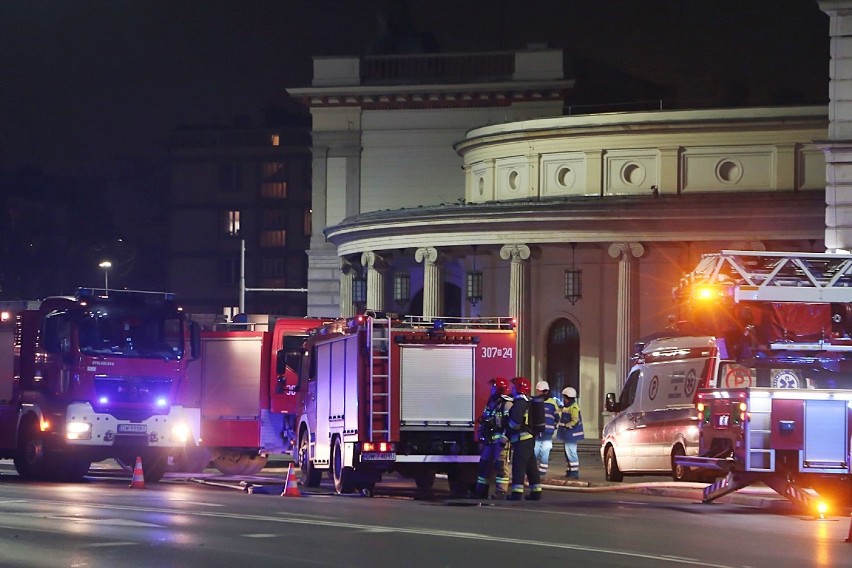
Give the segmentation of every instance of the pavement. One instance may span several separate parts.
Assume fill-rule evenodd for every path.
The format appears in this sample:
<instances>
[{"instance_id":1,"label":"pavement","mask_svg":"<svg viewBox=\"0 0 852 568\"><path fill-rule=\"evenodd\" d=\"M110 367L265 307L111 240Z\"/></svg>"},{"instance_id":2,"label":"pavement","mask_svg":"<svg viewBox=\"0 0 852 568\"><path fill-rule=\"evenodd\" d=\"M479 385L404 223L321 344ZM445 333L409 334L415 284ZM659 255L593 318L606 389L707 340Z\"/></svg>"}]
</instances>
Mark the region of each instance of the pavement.
<instances>
[{"instance_id":1,"label":"pavement","mask_svg":"<svg viewBox=\"0 0 852 568\"><path fill-rule=\"evenodd\" d=\"M555 442L550 455L549 472L541 481L546 490L590 493L611 492L625 492L670 497L701 502L706 483L686 482L675 482L668 476L650 476L628 477L622 482L607 482L600 454L600 440L593 439L581 441L578 445L578 453L580 460L580 479L565 478L566 463L562 443ZM720 498L715 501L783 512L793 512L797 510L794 504L771 489L761 484L756 484ZM280 481L282 477L286 479L290 462L284 459L269 462L268 466L255 478L243 478L227 477L211 470L193 477L212 485L223 483L231 487L236 483L251 485L253 481L258 483L269 482L274 478ZM111 460L92 464L92 469L101 474L130 475ZM12 460L0 460L0 474L14 471ZM166 478L186 479L186 474L168 473Z\"/></svg>"}]
</instances>

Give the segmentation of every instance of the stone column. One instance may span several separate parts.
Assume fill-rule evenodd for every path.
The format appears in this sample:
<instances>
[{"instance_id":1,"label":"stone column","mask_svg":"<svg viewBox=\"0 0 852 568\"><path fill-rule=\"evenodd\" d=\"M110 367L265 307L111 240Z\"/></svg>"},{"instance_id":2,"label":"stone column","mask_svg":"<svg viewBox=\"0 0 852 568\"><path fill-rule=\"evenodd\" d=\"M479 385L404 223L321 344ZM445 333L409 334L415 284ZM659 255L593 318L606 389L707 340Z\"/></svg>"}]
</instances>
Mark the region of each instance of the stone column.
<instances>
[{"instance_id":1,"label":"stone column","mask_svg":"<svg viewBox=\"0 0 852 568\"><path fill-rule=\"evenodd\" d=\"M345 258L340 257L340 308L339 306L340 317L346 318L354 316L356 311L352 298L353 279L357 272L354 266Z\"/></svg>"},{"instance_id":2,"label":"stone column","mask_svg":"<svg viewBox=\"0 0 852 568\"><path fill-rule=\"evenodd\" d=\"M416 249L415 256L416 262L424 264L423 303L423 318L429 318L438 317L443 315L444 307L444 293L443 270L441 255L435 247L424 247Z\"/></svg>"},{"instance_id":3,"label":"stone column","mask_svg":"<svg viewBox=\"0 0 852 568\"><path fill-rule=\"evenodd\" d=\"M387 268L387 264L382 257L371 251L368 251L361 254L361 263L366 269L367 298L366 309L376 311L385 311L385 275L383 270Z\"/></svg>"},{"instance_id":4,"label":"stone column","mask_svg":"<svg viewBox=\"0 0 852 568\"><path fill-rule=\"evenodd\" d=\"M613 243L608 250L609 256L619 260L617 298L616 359L615 369L617 374L616 383L617 388L624 384L629 368L629 362L632 354L638 318L634 318L633 309L634 301L637 295L637 282L635 272L636 259L640 258L644 253L644 247L639 243Z\"/></svg>"},{"instance_id":5,"label":"stone column","mask_svg":"<svg viewBox=\"0 0 852 568\"><path fill-rule=\"evenodd\" d=\"M829 115L830 119L828 141L822 148L826 159L826 214L825 247L830 252L852 250L852 63L852 0L818 0L820 9L830 16L829 32L830 36L829 91Z\"/></svg>"},{"instance_id":6,"label":"stone column","mask_svg":"<svg viewBox=\"0 0 852 568\"><path fill-rule=\"evenodd\" d=\"M516 319L517 340L516 369L517 375L530 378L531 364L531 342L532 334L529 328L531 324L530 275L529 261L531 254L529 246L522 244L504 245L500 250L500 255L503 260L511 260L510 281L509 315Z\"/></svg>"}]
</instances>

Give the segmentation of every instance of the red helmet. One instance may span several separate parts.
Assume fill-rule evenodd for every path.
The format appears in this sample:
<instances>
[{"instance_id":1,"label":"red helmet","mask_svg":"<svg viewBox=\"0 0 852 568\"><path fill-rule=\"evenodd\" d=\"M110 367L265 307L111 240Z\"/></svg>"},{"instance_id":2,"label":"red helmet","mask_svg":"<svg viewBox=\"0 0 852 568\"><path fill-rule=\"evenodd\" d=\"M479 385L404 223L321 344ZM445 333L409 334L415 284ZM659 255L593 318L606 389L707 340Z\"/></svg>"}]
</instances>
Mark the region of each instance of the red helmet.
<instances>
[{"instance_id":1,"label":"red helmet","mask_svg":"<svg viewBox=\"0 0 852 568\"><path fill-rule=\"evenodd\" d=\"M512 379L513 383L517 392L524 395L529 396L531 395L531 385L530 380L524 377L516 377Z\"/></svg>"},{"instance_id":2,"label":"red helmet","mask_svg":"<svg viewBox=\"0 0 852 568\"><path fill-rule=\"evenodd\" d=\"M509 389L509 381L505 378L497 377L490 380L491 385L496 388L496 392L501 395L506 394Z\"/></svg>"}]
</instances>

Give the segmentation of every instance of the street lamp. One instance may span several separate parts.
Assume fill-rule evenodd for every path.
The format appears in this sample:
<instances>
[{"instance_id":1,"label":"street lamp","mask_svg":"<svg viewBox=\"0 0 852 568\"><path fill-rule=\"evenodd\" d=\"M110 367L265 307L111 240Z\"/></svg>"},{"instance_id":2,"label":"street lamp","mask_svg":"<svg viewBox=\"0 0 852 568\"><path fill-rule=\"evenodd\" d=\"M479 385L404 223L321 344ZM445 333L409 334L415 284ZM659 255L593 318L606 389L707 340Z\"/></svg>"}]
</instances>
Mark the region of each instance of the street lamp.
<instances>
[{"instance_id":1,"label":"street lamp","mask_svg":"<svg viewBox=\"0 0 852 568\"><path fill-rule=\"evenodd\" d=\"M108 272L112 265L110 261L105 260L99 263L99 267L104 270L104 287L105 295L108 295Z\"/></svg>"}]
</instances>

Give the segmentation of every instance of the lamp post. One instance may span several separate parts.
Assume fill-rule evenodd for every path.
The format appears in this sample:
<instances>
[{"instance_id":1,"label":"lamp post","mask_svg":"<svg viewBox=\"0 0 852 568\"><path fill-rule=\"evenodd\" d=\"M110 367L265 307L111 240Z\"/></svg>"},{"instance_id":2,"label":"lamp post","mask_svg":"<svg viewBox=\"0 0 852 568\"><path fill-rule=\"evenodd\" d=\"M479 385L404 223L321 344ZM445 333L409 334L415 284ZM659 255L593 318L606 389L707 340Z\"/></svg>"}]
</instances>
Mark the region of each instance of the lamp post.
<instances>
[{"instance_id":1,"label":"lamp post","mask_svg":"<svg viewBox=\"0 0 852 568\"><path fill-rule=\"evenodd\" d=\"M110 261L106 260L99 263L99 267L104 270L104 287L105 295L109 296L108 295L108 272L112 265Z\"/></svg>"}]
</instances>

